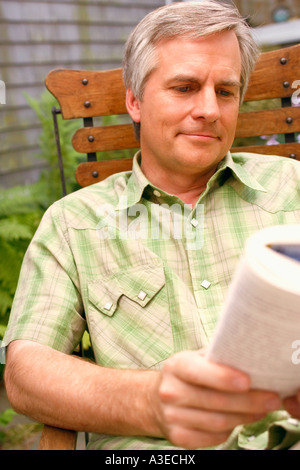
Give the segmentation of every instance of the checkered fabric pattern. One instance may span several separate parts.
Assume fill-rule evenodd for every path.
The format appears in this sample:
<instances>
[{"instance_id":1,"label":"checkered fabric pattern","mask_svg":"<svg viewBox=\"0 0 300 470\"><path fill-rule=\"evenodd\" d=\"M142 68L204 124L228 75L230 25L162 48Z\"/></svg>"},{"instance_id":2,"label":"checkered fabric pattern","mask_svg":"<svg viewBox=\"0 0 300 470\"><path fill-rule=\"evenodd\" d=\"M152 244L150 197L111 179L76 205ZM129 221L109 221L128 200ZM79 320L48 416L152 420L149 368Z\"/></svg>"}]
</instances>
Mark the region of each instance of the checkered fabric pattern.
<instances>
[{"instance_id":1,"label":"checkered fabric pattern","mask_svg":"<svg viewBox=\"0 0 300 470\"><path fill-rule=\"evenodd\" d=\"M96 361L106 367L139 369L144 368L160 369L165 359L176 351L206 347L211 338L233 273L247 238L257 230L273 225L300 223L300 163L285 158L242 153L226 155L193 208L186 205L179 199L150 184L140 169L140 152L135 156L132 171L114 175L101 182L71 194L53 204L46 212L25 256L12 311L3 346L15 339L30 339L70 354L78 344L85 330L89 331ZM170 449L170 443L157 439L96 436L91 440L93 448Z\"/></svg>"}]
</instances>

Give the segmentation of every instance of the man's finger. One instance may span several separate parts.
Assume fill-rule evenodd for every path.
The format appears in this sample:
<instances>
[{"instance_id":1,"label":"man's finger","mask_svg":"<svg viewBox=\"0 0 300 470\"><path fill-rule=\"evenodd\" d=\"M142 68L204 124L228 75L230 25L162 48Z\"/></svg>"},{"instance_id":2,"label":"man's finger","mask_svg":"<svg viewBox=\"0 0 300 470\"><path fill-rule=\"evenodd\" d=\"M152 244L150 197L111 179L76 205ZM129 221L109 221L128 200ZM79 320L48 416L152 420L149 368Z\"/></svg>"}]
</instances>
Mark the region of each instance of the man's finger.
<instances>
[{"instance_id":1,"label":"man's finger","mask_svg":"<svg viewBox=\"0 0 300 470\"><path fill-rule=\"evenodd\" d=\"M214 363L209 361L199 353L192 351L185 351L175 355L168 359L164 366L164 371L173 374L183 381L196 385L227 392L242 392L250 389L250 380L247 374L227 366Z\"/></svg>"}]
</instances>

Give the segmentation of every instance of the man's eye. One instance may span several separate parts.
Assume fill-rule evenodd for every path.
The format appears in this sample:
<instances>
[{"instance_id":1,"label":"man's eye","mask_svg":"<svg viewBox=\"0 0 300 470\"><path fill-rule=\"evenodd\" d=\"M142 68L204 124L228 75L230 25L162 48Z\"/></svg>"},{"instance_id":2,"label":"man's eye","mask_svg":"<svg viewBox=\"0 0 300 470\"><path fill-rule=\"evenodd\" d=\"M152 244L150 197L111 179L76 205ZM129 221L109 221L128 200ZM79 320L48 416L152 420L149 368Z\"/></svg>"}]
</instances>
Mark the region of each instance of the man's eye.
<instances>
[{"instance_id":1,"label":"man's eye","mask_svg":"<svg viewBox=\"0 0 300 470\"><path fill-rule=\"evenodd\" d=\"M176 90L182 93L186 93L186 92L190 91L191 87L189 86L179 86L181 87L176 87Z\"/></svg>"},{"instance_id":2,"label":"man's eye","mask_svg":"<svg viewBox=\"0 0 300 470\"><path fill-rule=\"evenodd\" d=\"M232 94L233 93L227 90L222 89L218 91L219 94L223 96L231 96Z\"/></svg>"}]
</instances>

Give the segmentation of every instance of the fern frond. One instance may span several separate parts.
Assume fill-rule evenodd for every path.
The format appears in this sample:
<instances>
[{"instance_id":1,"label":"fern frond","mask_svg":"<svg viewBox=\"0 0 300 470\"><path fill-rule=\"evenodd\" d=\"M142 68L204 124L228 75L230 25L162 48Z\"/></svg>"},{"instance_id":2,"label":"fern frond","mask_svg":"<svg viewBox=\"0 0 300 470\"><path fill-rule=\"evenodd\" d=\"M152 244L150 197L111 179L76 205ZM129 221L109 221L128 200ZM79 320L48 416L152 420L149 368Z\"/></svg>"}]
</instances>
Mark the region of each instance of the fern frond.
<instances>
[{"instance_id":1,"label":"fern frond","mask_svg":"<svg viewBox=\"0 0 300 470\"><path fill-rule=\"evenodd\" d=\"M0 244L0 282L3 289L7 289L8 292L13 292L16 287L19 275L22 262L22 256L19 252L17 247L11 245L3 239Z\"/></svg>"},{"instance_id":2,"label":"fern frond","mask_svg":"<svg viewBox=\"0 0 300 470\"><path fill-rule=\"evenodd\" d=\"M39 183L37 183L29 186L17 186L12 188L4 189L0 189L0 217L4 217L9 216L13 214L18 214L31 212L34 210L45 208L44 193L43 186Z\"/></svg>"},{"instance_id":3,"label":"fern frond","mask_svg":"<svg viewBox=\"0 0 300 470\"><path fill-rule=\"evenodd\" d=\"M22 239L31 239L33 234L32 233L32 229L27 225L19 221L16 218L8 219L9 218L0 220L0 239L2 238L8 241L12 241ZM0 242L1 244L1 239Z\"/></svg>"}]
</instances>

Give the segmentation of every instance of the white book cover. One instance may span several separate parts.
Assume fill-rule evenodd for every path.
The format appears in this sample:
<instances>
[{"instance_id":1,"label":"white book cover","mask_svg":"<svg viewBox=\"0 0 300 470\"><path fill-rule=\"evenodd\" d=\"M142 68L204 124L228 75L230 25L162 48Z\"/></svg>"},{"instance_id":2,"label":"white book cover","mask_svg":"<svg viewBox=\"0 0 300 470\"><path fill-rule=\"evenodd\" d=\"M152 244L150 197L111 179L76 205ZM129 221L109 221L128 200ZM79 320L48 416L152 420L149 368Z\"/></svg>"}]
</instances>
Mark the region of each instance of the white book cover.
<instances>
[{"instance_id":1,"label":"white book cover","mask_svg":"<svg viewBox=\"0 0 300 470\"><path fill-rule=\"evenodd\" d=\"M275 391L283 397L294 395L300 388L300 225L283 225L270 227L257 232L248 239L243 255L240 260L230 286L226 300L213 338L207 352L208 359L229 365L248 373L251 378L252 388Z\"/></svg>"}]
</instances>

